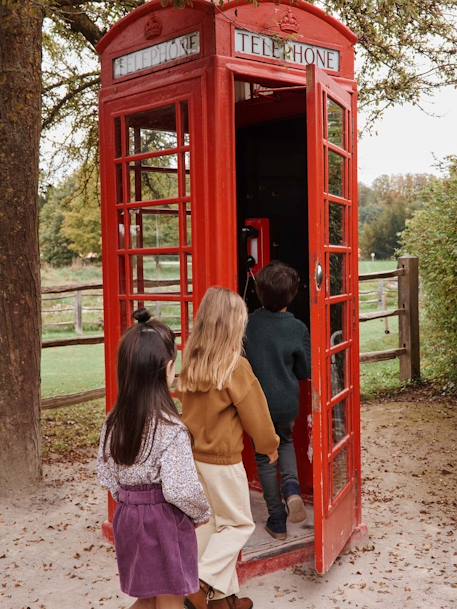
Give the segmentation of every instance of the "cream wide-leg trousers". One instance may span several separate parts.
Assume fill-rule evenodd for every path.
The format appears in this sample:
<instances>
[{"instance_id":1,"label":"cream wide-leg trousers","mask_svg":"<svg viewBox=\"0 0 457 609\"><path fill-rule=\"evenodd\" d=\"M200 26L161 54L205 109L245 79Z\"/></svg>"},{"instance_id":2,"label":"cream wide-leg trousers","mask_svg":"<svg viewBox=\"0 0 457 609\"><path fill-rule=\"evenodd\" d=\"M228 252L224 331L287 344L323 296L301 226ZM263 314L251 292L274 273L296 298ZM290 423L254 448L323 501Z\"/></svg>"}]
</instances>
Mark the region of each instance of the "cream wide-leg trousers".
<instances>
[{"instance_id":1,"label":"cream wide-leg trousers","mask_svg":"<svg viewBox=\"0 0 457 609\"><path fill-rule=\"evenodd\" d=\"M247 476L242 462L232 465L223 465L209 464L196 461L196 466L198 473L212 510L212 516L208 523L196 529L199 557L199 578L216 590L215 599L226 597L239 592L239 587L236 566L239 553L255 529L251 511L249 490Z\"/></svg>"}]
</instances>

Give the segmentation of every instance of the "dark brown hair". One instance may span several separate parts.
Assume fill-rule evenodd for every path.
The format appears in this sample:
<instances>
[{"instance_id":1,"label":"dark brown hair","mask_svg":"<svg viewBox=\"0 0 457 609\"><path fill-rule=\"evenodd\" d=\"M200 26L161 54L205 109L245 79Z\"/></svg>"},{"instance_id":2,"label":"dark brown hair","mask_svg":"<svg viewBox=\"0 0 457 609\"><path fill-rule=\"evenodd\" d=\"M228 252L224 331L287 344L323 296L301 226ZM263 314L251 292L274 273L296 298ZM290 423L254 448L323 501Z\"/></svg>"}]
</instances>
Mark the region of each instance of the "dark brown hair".
<instances>
[{"instance_id":1,"label":"dark brown hair","mask_svg":"<svg viewBox=\"0 0 457 609\"><path fill-rule=\"evenodd\" d=\"M262 269L256 278L256 289L257 295L263 307L273 312L279 311L290 304L297 294L300 280L299 275L295 269L290 266L278 261L273 261Z\"/></svg>"},{"instance_id":2,"label":"dark brown hair","mask_svg":"<svg viewBox=\"0 0 457 609\"><path fill-rule=\"evenodd\" d=\"M138 323L125 332L120 344L118 354L118 396L115 406L107 418L104 450L109 437L110 454L116 463L124 465L131 465L136 461L140 451L152 447L152 442L147 446L143 446L144 438L148 436L150 427L153 439L158 420L173 425L173 419L177 414L177 410L169 391L167 380L167 363L176 359L175 335L164 323L151 318L147 309L139 309L133 315Z\"/></svg>"}]
</instances>

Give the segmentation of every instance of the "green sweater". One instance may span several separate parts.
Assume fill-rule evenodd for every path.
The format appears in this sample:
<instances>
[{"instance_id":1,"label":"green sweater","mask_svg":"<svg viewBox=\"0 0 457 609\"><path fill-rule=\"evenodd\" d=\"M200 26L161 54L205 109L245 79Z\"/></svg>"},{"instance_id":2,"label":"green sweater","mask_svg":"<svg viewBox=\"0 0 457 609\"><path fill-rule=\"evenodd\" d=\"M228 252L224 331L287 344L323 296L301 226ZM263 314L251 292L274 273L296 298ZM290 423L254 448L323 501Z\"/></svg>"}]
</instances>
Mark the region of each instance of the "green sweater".
<instances>
[{"instance_id":1,"label":"green sweater","mask_svg":"<svg viewBox=\"0 0 457 609\"><path fill-rule=\"evenodd\" d=\"M298 417L300 392L299 387L299 380L310 378L310 337L307 327L290 312L274 312L261 308L249 316L246 334L246 354L254 372L259 380L266 397L273 420L284 417L292 419Z\"/></svg>"}]
</instances>

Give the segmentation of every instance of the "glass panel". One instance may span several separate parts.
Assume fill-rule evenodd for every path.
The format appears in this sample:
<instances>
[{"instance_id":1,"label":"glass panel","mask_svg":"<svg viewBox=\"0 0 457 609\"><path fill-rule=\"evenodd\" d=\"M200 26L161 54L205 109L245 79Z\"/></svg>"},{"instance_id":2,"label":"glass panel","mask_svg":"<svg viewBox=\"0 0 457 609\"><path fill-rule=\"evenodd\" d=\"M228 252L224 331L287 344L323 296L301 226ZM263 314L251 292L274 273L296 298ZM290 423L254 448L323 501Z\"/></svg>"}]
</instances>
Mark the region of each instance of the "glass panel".
<instances>
[{"instance_id":1,"label":"glass panel","mask_svg":"<svg viewBox=\"0 0 457 609\"><path fill-rule=\"evenodd\" d=\"M166 199L173 199L179 197L177 163L177 155L169 155L145 160L141 162L131 163L129 167L130 171L130 201L142 201Z\"/></svg>"},{"instance_id":2,"label":"glass panel","mask_svg":"<svg viewBox=\"0 0 457 609\"><path fill-rule=\"evenodd\" d=\"M121 125L121 119L119 118L115 118L114 122L115 132L115 154L116 158L120 158L122 155L122 148Z\"/></svg>"},{"instance_id":3,"label":"glass panel","mask_svg":"<svg viewBox=\"0 0 457 609\"><path fill-rule=\"evenodd\" d=\"M330 254L330 296L341 294L345 292L345 254Z\"/></svg>"},{"instance_id":4,"label":"glass panel","mask_svg":"<svg viewBox=\"0 0 457 609\"><path fill-rule=\"evenodd\" d=\"M188 302L188 306L189 324L189 330L191 330L193 326L194 316L194 311L193 304L191 301L189 304Z\"/></svg>"},{"instance_id":5,"label":"glass panel","mask_svg":"<svg viewBox=\"0 0 457 609\"><path fill-rule=\"evenodd\" d=\"M192 245L192 224L191 203L189 202L185 204L186 213L186 235L187 245Z\"/></svg>"},{"instance_id":6,"label":"glass panel","mask_svg":"<svg viewBox=\"0 0 457 609\"><path fill-rule=\"evenodd\" d=\"M344 158L338 154L330 150L328 152L328 192L336 196L344 197Z\"/></svg>"},{"instance_id":7,"label":"glass panel","mask_svg":"<svg viewBox=\"0 0 457 609\"><path fill-rule=\"evenodd\" d=\"M346 400L344 400L333 407L332 412L332 436L334 445L338 444L347 434L346 411L346 407L347 405Z\"/></svg>"},{"instance_id":8,"label":"glass panel","mask_svg":"<svg viewBox=\"0 0 457 609\"><path fill-rule=\"evenodd\" d=\"M116 202L119 203L123 203L124 199L123 192L123 174L122 165L118 164L117 166L116 164Z\"/></svg>"},{"instance_id":9,"label":"glass panel","mask_svg":"<svg viewBox=\"0 0 457 609\"><path fill-rule=\"evenodd\" d=\"M123 250L126 246L125 241L125 232L124 215L124 211L119 211L118 214L118 248Z\"/></svg>"},{"instance_id":10,"label":"glass panel","mask_svg":"<svg viewBox=\"0 0 457 609\"><path fill-rule=\"evenodd\" d=\"M171 204L158 207L153 207L130 210L130 221L131 243L132 248L156 248L179 247L179 208L178 204Z\"/></svg>"},{"instance_id":11,"label":"glass panel","mask_svg":"<svg viewBox=\"0 0 457 609\"><path fill-rule=\"evenodd\" d=\"M345 240L344 231L344 206L332 203L329 203L329 243L333 245L340 245L344 244Z\"/></svg>"},{"instance_id":12,"label":"glass panel","mask_svg":"<svg viewBox=\"0 0 457 609\"><path fill-rule=\"evenodd\" d=\"M131 316L129 310L129 303L125 301L120 301L120 325L121 333L124 333L131 323Z\"/></svg>"},{"instance_id":13,"label":"glass panel","mask_svg":"<svg viewBox=\"0 0 457 609\"><path fill-rule=\"evenodd\" d=\"M346 307L346 303L339 303L330 305L330 347L333 347L337 345L346 340L345 313Z\"/></svg>"},{"instance_id":14,"label":"glass panel","mask_svg":"<svg viewBox=\"0 0 457 609\"><path fill-rule=\"evenodd\" d=\"M349 480L348 475L348 449L346 446L335 458L331 465L333 482L332 487L332 500L334 500L347 484Z\"/></svg>"},{"instance_id":15,"label":"glass panel","mask_svg":"<svg viewBox=\"0 0 457 609\"><path fill-rule=\"evenodd\" d=\"M186 101L181 104L182 117L183 143L186 146L190 144L190 135L189 122L188 105Z\"/></svg>"},{"instance_id":16,"label":"glass panel","mask_svg":"<svg viewBox=\"0 0 457 609\"><path fill-rule=\"evenodd\" d=\"M149 152L155 152L168 149L176 148L178 144L177 139L175 105L141 113L131 116L126 117L128 130L129 146L129 154L137 154Z\"/></svg>"},{"instance_id":17,"label":"glass panel","mask_svg":"<svg viewBox=\"0 0 457 609\"><path fill-rule=\"evenodd\" d=\"M328 141L343 148L344 146L344 109L330 98L327 99L328 121Z\"/></svg>"},{"instance_id":18,"label":"glass panel","mask_svg":"<svg viewBox=\"0 0 457 609\"><path fill-rule=\"evenodd\" d=\"M125 294L126 292L126 266L125 257L123 256L119 256L119 293L121 294Z\"/></svg>"},{"instance_id":19,"label":"glass panel","mask_svg":"<svg viewBox=\"0 0 457 609\"><path fill-rule=\"evenodd\" d=\"M191 183L190 162L190 152L186 152L185 155L185 196L190 196L191 190Z\"/></svg>"},{"instance_id":20,"label":"glass panel","mask_svg":"<svg viewBox=\"0 0 457 609\"><path fill-rule=\"evenodd\" d=\"M193 290L193 275L192 260L192 256L190 255L186 255L187 261L187 292L192 294Z\"/></svg>"},{"instance_id":21,"label":"glass panel","mask_svg":"<svg viewBox=\"0 0 457 609\"><path fill-rule=\"evenodd\" d=\"M347 356L347 350L344 350L330 356L331 368L331 375L332 397L336 396L338 394L346 388Z\"/></svg>"},{"instance_id":22,"label":"glass panel","mask_svg":"<svg viewBox=\"0 0 457 609\"><path fill-rule=\"evenodd\" d=\"M177 302L137 301L133 303L135 309L145 307L153 318L159 319L173 330L176 335L176 342L180 343L181 325L181 303Z\"/></svg>"},{"instance_id":23,"label":"glass panel","mask_svg":"<svg viewBox=\"0 0 457 609\"><path fill-rule=\"evenodd\" d=\"M133 280L132 287L133 293L180 293L180 264L178 255L147 255L145 256L137 255L131 257Z\"/></svg>"}]
</instances>

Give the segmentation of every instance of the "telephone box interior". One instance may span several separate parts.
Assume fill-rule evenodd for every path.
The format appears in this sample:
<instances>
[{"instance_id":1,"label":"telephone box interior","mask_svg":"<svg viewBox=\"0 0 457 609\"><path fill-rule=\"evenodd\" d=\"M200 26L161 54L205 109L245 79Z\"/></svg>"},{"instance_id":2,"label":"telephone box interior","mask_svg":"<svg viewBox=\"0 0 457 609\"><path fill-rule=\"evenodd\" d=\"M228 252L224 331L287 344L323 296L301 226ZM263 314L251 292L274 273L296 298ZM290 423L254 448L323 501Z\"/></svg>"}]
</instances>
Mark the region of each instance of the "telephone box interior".
<instances>
[{"instance_id":1,"label":"telephone box interior","mask_svg":"<svg viewBox=\"0 0 457 609\"><path fill-rule=\"evenodd\" d=\"M353 80L353 34L337 21L305 2L262 2L258 8L243 0L217 7L203 0L195 0L192 7L176 9L152 0L118 22L99 44L102 66L100 114L107 410L114 406L116 395L116 352L119 338L131 322L132 310L143 305L174 329L181 355L200 301L208 287L220 284L240 292L251 312L260 306L255 293L255 276L268 262L279 259L300 272L300 291L289 309L310 328L312 347L312 378L301 385L301 411L294 430L299 478L309 517L303 524L289 524L287 540L273 540L264 529L267 513L260 491L252 445L247 438L243 457L251 488L251 502L257 529L242 553L239 564L241 579L314 558L318 573L325 572L360 526L360 462L357 349L357 331L350 321L356 313L357 246L355 200L355 84ZM112 518L114 503L110 497L108 517ZM110 522L104 525L105 534L111 535Z\"/></svg>"}]
</instances>

